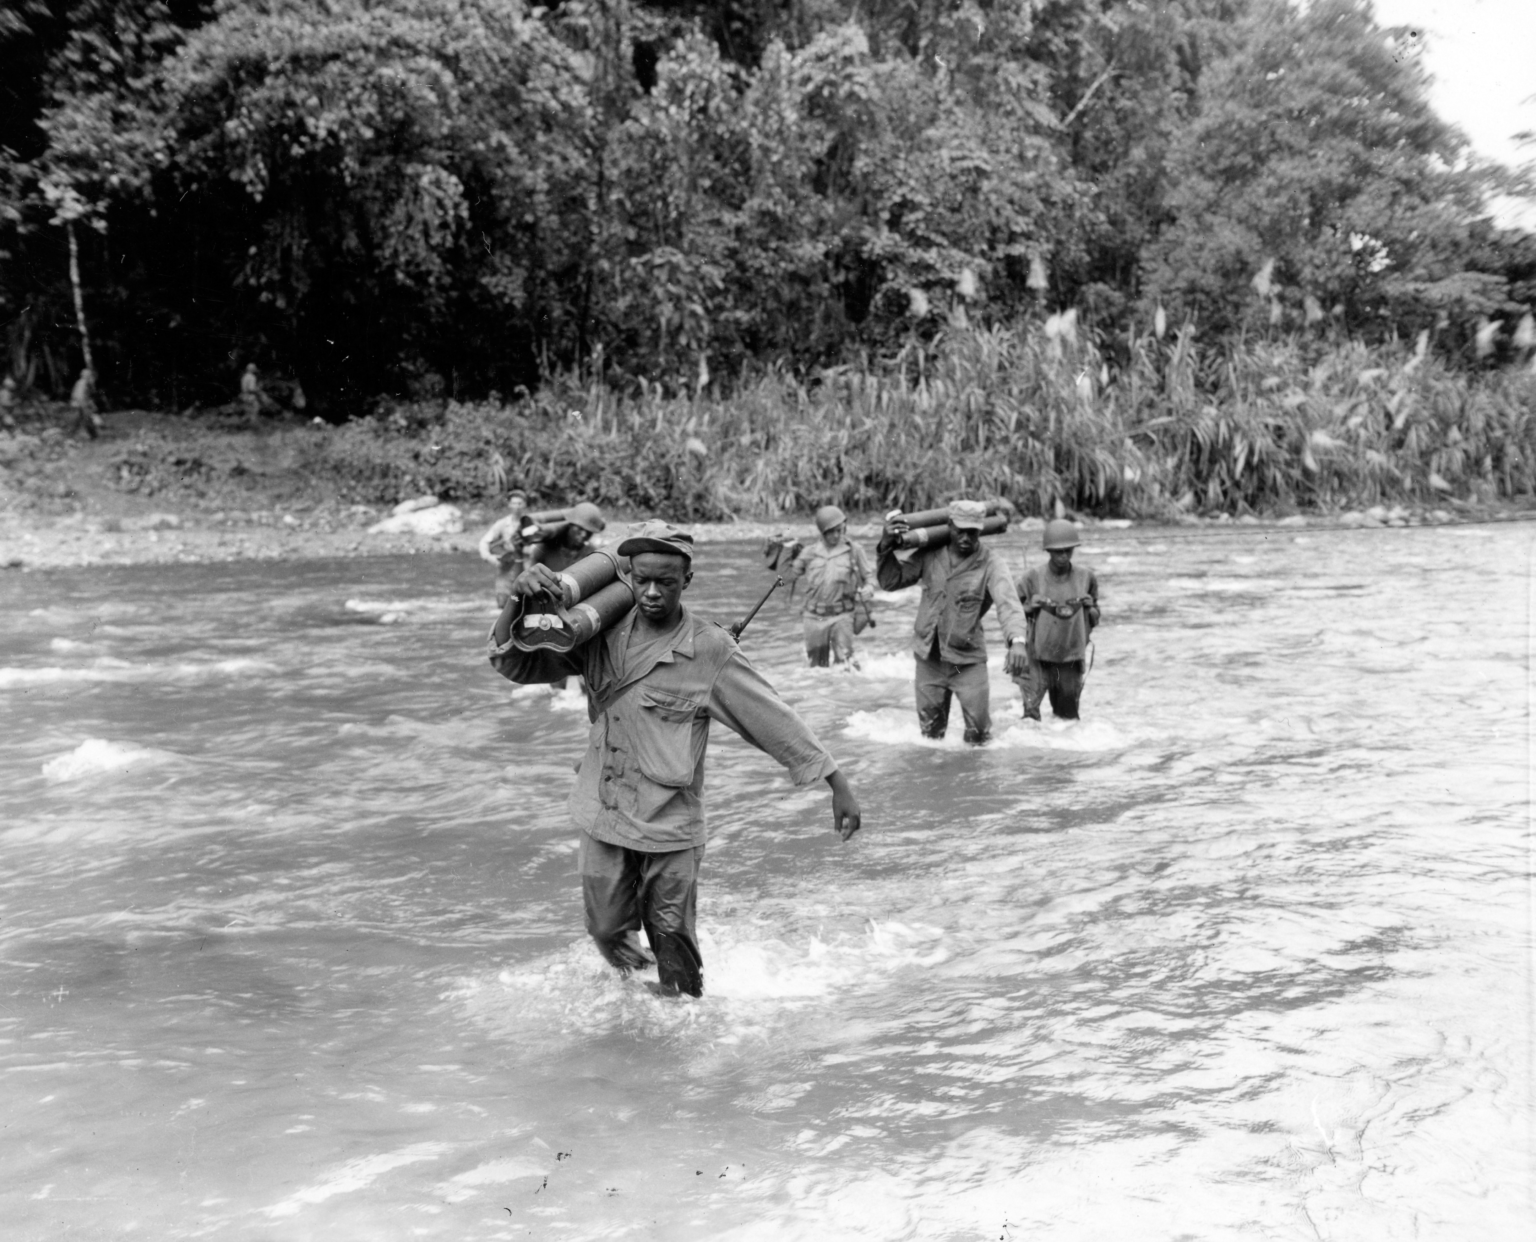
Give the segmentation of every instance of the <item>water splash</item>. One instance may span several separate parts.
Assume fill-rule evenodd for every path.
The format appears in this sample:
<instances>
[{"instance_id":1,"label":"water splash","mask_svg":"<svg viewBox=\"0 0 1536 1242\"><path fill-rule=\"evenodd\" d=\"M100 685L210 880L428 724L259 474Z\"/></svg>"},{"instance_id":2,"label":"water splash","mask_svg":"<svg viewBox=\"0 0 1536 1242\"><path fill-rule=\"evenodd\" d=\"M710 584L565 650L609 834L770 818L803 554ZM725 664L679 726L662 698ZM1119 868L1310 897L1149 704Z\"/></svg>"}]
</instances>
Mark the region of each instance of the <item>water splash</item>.
<instances>
[{"instance_id":1,"label":"water splash","mask_svg":"<svg viewBox=\"0 0 1536 1242\"><path fill-rule=\"evenodd\" d=\"M42 765L41 774L51 783L64 783L97 776L118 774L129 770L185 762L185 757L167 751L90 737L69 753L58 756Z\"/></svg>"}]
</instances>

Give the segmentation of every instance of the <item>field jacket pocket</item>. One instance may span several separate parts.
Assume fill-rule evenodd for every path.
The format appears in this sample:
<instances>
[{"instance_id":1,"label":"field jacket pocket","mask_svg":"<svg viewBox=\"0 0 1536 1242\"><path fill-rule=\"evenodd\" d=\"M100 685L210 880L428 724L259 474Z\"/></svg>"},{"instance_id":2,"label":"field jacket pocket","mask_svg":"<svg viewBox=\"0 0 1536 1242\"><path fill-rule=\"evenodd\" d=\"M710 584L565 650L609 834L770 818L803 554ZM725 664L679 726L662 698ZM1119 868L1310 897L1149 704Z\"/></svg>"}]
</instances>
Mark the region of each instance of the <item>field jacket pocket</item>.
<instances>
[{"instance_id":1,"label":"field jacket pocket","mask_svg":"<svg viewBox=\"0 0 1536 1242\"><path fill-rule=\"evenodd\" d=\"M640 709L635 718L633 744L634 757L642 774L651 782L674 789L691 785L694 775L693 734L700 706L691 699L650 689L642 689L639 700Z\"/></svg>"},{"instance_id":2,"label":"field jacket pocket","mask_svg":"<svg viewBox=\"0 0 1536 1242\"><path fill-rule=\"evenodd\" d=\"M955 596L948 610L946 643L954 651L967 653L983 647L981 624L981 619L990 604L990 599L984 591L963 591Z\"/></svg>"}]
</instances>

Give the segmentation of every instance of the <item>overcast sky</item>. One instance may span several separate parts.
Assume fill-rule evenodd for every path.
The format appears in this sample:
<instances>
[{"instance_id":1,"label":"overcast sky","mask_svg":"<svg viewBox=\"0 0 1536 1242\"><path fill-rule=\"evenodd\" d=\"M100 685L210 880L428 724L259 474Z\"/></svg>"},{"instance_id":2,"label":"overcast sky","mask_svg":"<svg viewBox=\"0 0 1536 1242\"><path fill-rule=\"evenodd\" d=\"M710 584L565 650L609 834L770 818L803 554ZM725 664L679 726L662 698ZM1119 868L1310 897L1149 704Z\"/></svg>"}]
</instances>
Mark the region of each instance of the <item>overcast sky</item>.
<instances>
[{"instance_id":1,"label":"overcast sky","mask_svg":"<svg viewBox=\"0 0 1536 1242\"><path fill-rule=\"evenodd\" d=\"M1513 135L1522 130L1536 131L1536 0L1373 0L1378 20L1382 26L1411 26L1423 29L1427 40L1427 66L1434 79L1430 94L1437 113L1464 131L1478 152L1510 165L1536 160L1536 146L1519 147ZM1536 228L1536 206L1526 205L1519 215L1526 227Z\"/></svg>"}]
</instances>

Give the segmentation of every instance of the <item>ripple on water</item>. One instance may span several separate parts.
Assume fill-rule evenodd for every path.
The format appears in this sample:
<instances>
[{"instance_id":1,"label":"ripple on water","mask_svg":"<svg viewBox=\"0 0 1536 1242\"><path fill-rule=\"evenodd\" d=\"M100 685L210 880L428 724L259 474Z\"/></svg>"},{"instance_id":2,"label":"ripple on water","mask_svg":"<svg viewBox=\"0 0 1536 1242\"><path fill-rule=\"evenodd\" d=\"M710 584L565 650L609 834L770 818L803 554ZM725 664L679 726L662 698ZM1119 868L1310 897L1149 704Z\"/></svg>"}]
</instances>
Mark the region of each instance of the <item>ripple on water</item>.
<instances>
[{"instance_id":1,"label":"ripple on water","mask_svg":"<svg viewBox=\"0 0 1536 1242\"><path fill-rule=\"evenodd\" d=\"M858 672L804 669L798 618L775 605L753 623L748 655L826 740L864 801L866 829L845 847L827 833L826 790L793 791L768 758L718 733L708 767L713 821L700 900L707 996L665 1002L604 965L583 936L576 844L562 809L587 727L580 690L514 689L484 664L489 577L469 556L386 558L222 572L123 572L99 608L96 572L0 577L0 766L9 785L0 931L11 982L0 1026L0 1101L11 1145L7 1227L22 1238L91 1232L108 1213L145 1236L465 1237L491 1233L560 1238L969 1239L1523 1238L1529 1232L1530 1076L1526 532L1336 531L1305 546L1236 529L1214 538L1117 533L1099 573L1109 603L1083 722L1020 723L1012 687L993 664L998 740L983 749L918 737L904 637L918 595L884 596ZM705 617L740 617L762 586L755 547L714 547L691 592ZM1426 594L1481 600L1475 636L1456 612L1426 607Z\"/></svg>"}]
</instances>

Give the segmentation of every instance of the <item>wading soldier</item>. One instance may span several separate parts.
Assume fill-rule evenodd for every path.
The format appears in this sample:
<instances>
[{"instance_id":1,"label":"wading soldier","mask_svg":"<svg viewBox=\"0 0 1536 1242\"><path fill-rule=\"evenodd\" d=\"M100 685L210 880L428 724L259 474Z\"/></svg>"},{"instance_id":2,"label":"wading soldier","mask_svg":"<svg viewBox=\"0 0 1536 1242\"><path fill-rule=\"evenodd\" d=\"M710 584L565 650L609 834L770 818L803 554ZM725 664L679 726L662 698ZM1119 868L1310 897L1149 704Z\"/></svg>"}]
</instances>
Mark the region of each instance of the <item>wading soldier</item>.
<instances>
[{"instance_id":1,"label":"wading soldier","mask_svg":"<svg viewBox=\"0 0 1536 1242\"><path fill-rule=\"evenodd\" d=\"M496 566L495 594L498 607L504 607L510 597L511 583L524 567L524 561L521 531L527 509L526 495L521 489L513 489L507 494L508 513L493 523L479 540L479 554L481 558Z\"/></svg>"},{"instance_id":2,"label":"wading soldier","mask_svg":"<svg viewBox=\"0 0 1536 1242\"><path fill-rule=\"evenodd\" d=\"M1042 543L1049 556L1047 565L1028 569L1019 585L1019 594L1030 626L1026 648L1029 665L1024 675L1015 678L1023 697L1023 717L1040 721L1040 706L1047 693L1056 718L1076 720L1086 673L1087 646L1092 630L1099 623L1098 584L1091 568L1072 565L1074 548L1081 542L1077 528L1071 521L1056 519L1046 524Z\"/></svg>"},{"instance_id":3,"label":"wading soldier","mask_svg":"<svg viewBox=\"0 0 1536 1242\"><path fill-rule=\"evenodd\" d=\"M525 551L528 565L543 564L556 573L568 568L587 553L587 546L593 535L605 530L606 522L598 507L590 502L581 502L565 511L565 525L563 531L552 540L535 542L528 545Z\"/></svg>"},{"instance_id":4,"label":"wading soldier","mask_svg":"<svg viewBox=\"0 0 1536 1242\"><path fill-rule=\"evenodd\" d=\"M995 603L1008 646L1004 665L1009 675L1023 674L1027 666L1024 645L1026 621L1005 563L982 544L981 533L987 507L980 501L956 500L948 508L948 543L934 548L918 548L904 561L895 554L906 525L899 520L886 526L877 548L877 574L880 587L890 592L921 582L922 592L914 628L915 696L919 725L925 737L942 738L946 732L952 695L959 698L964 719L966 743L983 744L990 738L989 689L982 618Z\"/></svg>"},{"instance_id":5,"label":"wading soldier","mask_svg":"<svg viewBox=\"0 0 1536 1242\"><path fill-rule=\"evenodd\" d=\"M827 667L830 660L840 663L854 663L854 610L858 601L867 605L873 596L873 576L864 550L846 538L846 517L838 507L829 505L817 510L813 519L822 538L798 553L784 575L787 583L805 577L804 638L808 662L815 667Z\"/></svg>"},{"instance_id":6,"label":"wading soldier","mask_svg":"<svg viewBox=\"0 0 1536 1242\"><path fill-rule=\"evenodd\" d=\"M832 790L833 825L845 842L861 825L860 807L850 785L808 726L750 664L726 631L695 616L680 600L692 580L692 534L660 521L635 526L616 551L631 558L630 578L637 603L623 620L567 653L517 651L510 642L511 606L504 609L489 639L491 664L515 683L540 683L580 673L587 681L592 728L568 807L581 834L579 853L587 929L606 961L625 973L651 963L635 934L643 926L652 948L662 994L702 995L703 967L695 931L697 882L707 835L703 789L710 721L718 721L782 764L798 786L825 780ZM511 586L514 598L540 594L561 598L561 581L547 566L535 564Z\"/></svg>"}]
</instances>

